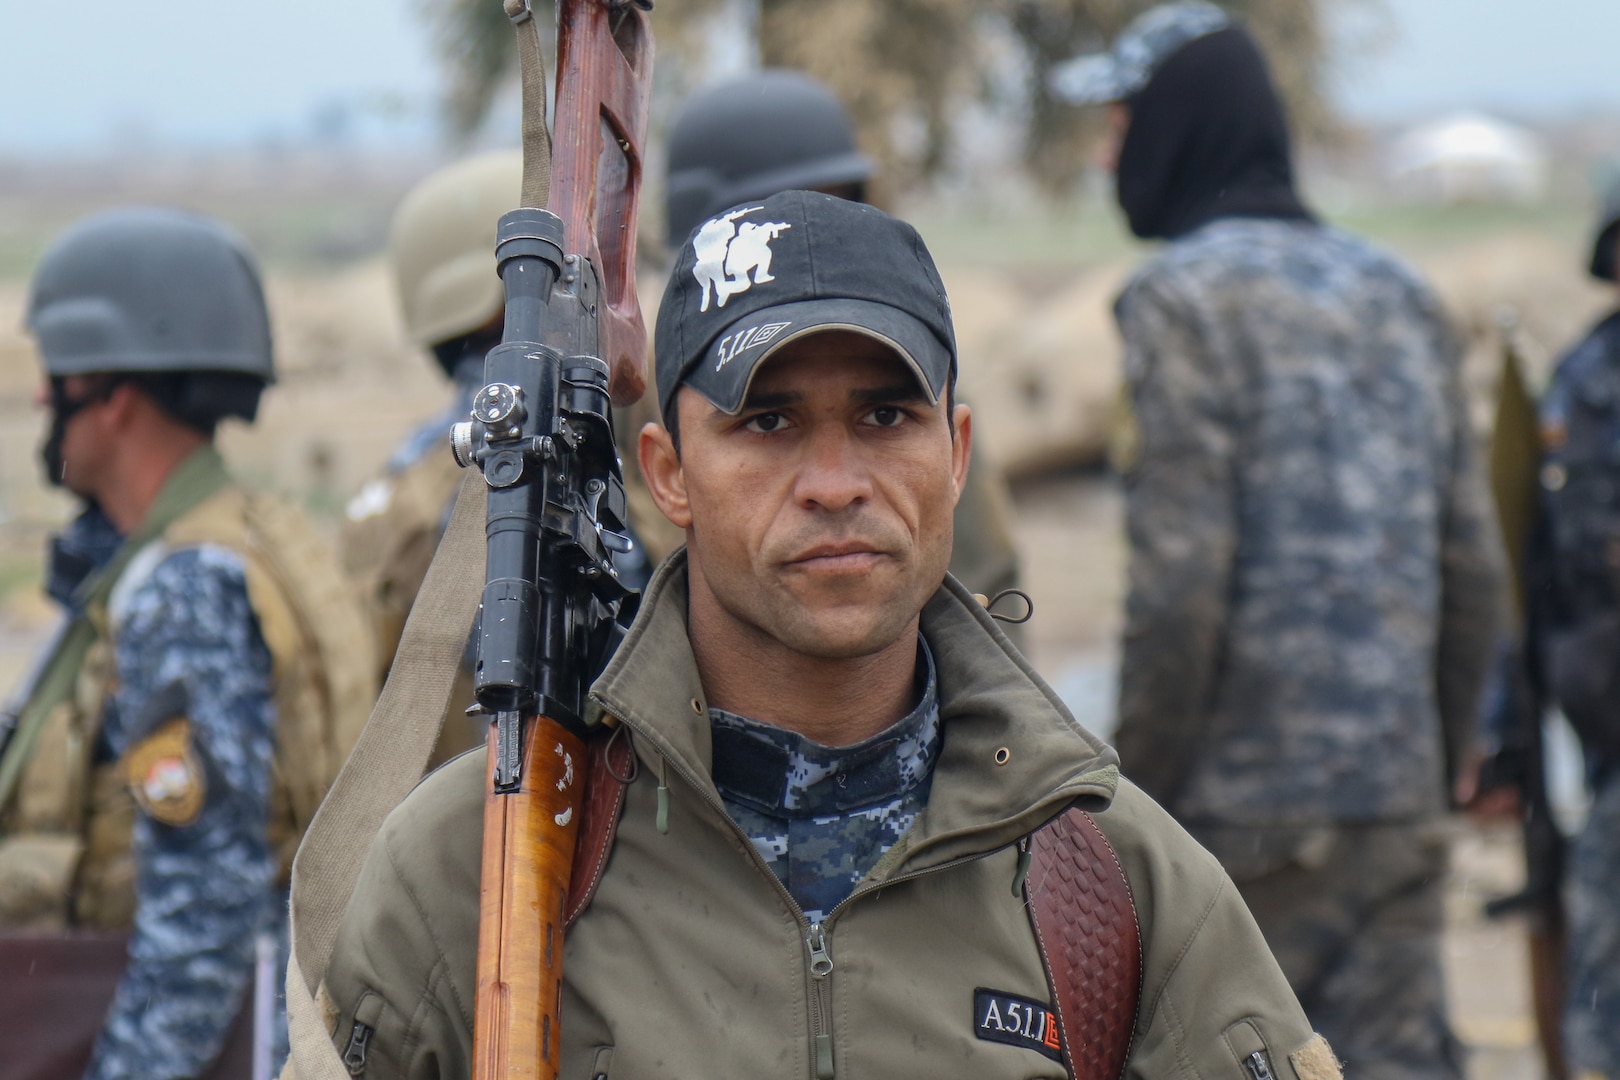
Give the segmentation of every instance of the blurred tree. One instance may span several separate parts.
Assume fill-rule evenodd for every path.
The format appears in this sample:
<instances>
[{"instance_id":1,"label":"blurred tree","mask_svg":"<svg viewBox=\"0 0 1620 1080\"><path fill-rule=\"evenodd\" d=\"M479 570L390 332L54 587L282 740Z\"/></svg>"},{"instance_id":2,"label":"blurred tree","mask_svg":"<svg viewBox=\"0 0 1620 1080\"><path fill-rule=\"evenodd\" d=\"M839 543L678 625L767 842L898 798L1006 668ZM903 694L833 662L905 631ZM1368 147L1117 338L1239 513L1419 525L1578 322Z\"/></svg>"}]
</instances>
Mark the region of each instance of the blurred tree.
<instances>
[{"instance_id":1,"label":"blurred tree","mask_svg":"<svg viewBox=\"0 0 1620 1080\"><path fill-rule=\"evenodd\" d=\"M418 8L429 25L446 79L444 110L449 131L455 139L469 139L484 122L501 88L516 79L515 33L500 0L417 0ZM673 0L660 6L653 18L661 68L672 58L678 67L692 68L704 60L705 42L714 15L727 6L728 0ZM545 35L549 49L556 18L551 0L534 0L536 15L547 30ZM695 85L696 79L677 80ZM660 71L660 83L669 83Z\"/></svg>"},{"instance_id":2,"label":"blurred tree","mask_svg":"<svg viewBox=\"0 0 1620 1080\"><path fill-rule=\"evenodd\" d=\"M716 18L748 18L756 28L760 63L802 69L826 81L852 111L863 147L882 164L887 183L900 189L935 176L950 162L954 113L970 100L988 103L1025 127L1025 165L1032 177L1054 193L1069 189L1082 164L1096 116L1054 100L1045 89L1051 67L1081 52L1103 49L1129 20L1159 0L767 0L661 0L653 16L662 62L672 60L685 77L662 85L681 90L700 83ZM1270 59L1299 136L1308 141L1330 136L1335 122L1325 89L1329 61L1328 0L1220 0L1250 26ZM448 79L447 112L454 132L475 131L513 67L513 35L499 0L418 0L435 33ZM997 97L1009 76L1022 88L1016 108ZM1014 49L993 47L1011 40Z\"/></svg>"},{"instance_id":3,"label":"blurred tree","mask_svg":"<svg viewBox=\"0 0 1620 1080\"><path fill-rule=\"evenodd\" d=\"M458 137L468 137L480 126L502 84L514 74L516 57L515 34L500 0L421 0L421 7L429 23L447 80L445 109L450 130ZM543 25L554 25L554 17L544 19Z\"/></svg>"},{"instance_id":4,"label":"blurred tree","mask_svg":"<svg viewBox=\"0 0 1620 1080\"><path fill-rule=\"evenodd\" d=\"M851 111L863 147L880 162L882 182L900 190L937 173L947 163L952 134L950 116L964 95L979 94L984 60L979 44L982 2L962 0L760 0L759 46L762 65L802 69L829 84Z\"/></svg>"}]
</instances>

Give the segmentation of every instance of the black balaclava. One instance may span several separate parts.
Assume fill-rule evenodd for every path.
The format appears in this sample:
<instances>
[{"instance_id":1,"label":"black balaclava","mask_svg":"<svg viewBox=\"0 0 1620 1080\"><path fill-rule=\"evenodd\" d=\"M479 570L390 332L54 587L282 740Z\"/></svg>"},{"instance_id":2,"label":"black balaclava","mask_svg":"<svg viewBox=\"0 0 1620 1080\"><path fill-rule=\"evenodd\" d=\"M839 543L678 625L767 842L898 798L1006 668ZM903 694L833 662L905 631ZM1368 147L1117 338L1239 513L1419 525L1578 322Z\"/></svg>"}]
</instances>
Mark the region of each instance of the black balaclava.
<instances>
[{"instance_id":1,"label":"black balaclava","mask_svg":"<svg viewBox=\"0 0 1620 1080\"><path fill-rule=\"evenodd\" d=\"M64 486L64 462L62 450L66 425L74 415L91 404L106 400L119 383L116 379L94 386L85 394L77 398L70 397L66 390L66 379L62 376L51 376L49 381L51 413L50 423L46 436L39 449L39 453L49 485L58 487Z\"/></svg>"},{"instance_id":2,"label":"black balaclava","mask_svg":"<svg viewBox=\"0 0 1620 1080\"><path fill-rule=\"evenodd\" d=\"M1169 58L1141 91L1128 101L1132 117L1117 161L1117 197L1134 234L1144 239L1175 239L1219 218L1236 217L1314 220L1295 191L1288 133L1283 109L1260 52L1246 32L1234 26L1194 40Z\"/></svg>"}]
</instances>

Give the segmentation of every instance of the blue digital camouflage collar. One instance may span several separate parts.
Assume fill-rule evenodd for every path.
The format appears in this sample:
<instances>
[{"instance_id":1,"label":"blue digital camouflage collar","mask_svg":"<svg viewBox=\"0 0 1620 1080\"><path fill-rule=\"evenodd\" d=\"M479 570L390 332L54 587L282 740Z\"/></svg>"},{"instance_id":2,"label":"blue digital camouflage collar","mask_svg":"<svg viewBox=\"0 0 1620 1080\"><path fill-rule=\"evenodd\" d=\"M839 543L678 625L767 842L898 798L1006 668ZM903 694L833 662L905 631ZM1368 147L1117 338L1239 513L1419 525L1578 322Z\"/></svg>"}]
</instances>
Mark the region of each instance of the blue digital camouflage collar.
<instances>
[{"instance_id":1,"label":"blue digital camouflage collar","mask_svg":"<svg viewBox=\"0 0 1620 1080\"><path fill-rule=\"evenodd\" d=\"M929 649L919 636L918 669L923 687L918 703L902 720L859 744L842 747L825 747L797 733L717 709L709 710L713 748L712 774L723 797L768 814L787 817L813 817L837 814L894 799L927 780L941 748L935 670Z\"/></svg>"}]
</instances>

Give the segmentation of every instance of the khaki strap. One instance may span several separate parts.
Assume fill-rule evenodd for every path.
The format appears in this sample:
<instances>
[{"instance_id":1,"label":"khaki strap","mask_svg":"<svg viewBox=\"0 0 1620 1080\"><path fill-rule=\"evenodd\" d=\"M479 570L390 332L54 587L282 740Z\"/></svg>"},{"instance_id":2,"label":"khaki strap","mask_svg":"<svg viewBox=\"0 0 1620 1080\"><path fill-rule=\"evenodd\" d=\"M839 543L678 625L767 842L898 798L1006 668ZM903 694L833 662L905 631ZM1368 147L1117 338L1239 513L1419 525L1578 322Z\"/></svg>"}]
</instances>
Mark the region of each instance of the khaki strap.
<instances>
[{"instance_id":1,"label":"khaki strap","mask_svg":"<svg viewBox=\"0 0 1620 1080\"><path fill-rule=\"evenodd\" d=\"M521 191L521 206L529 208L545 209L550 199L552 137L547 124L547 81L539 25L533 14L531 0L504 0L504 10L516 29L520 73L523 158L523 175Z\"/></svg>"},{"instance_id":2,"label":"khaki strap","mask_svg":"<svg viewBox=\"0 0 1620 1080\"><path fill-rule=\"evenodd\" d=\"M351 1080L331 1039L315 995L330 958L340 923L368 850L388 814L407 796L421 777L436 741L457 669L464 653L485 576L485 546L482 535L487 487L475 468L462 479L451 518L413 606L387 682L353 750L315 816L294 859L291 892L291 951L286 981L287 1005L295 1074L302 1080Z\"/></svg>"}]
</instances>

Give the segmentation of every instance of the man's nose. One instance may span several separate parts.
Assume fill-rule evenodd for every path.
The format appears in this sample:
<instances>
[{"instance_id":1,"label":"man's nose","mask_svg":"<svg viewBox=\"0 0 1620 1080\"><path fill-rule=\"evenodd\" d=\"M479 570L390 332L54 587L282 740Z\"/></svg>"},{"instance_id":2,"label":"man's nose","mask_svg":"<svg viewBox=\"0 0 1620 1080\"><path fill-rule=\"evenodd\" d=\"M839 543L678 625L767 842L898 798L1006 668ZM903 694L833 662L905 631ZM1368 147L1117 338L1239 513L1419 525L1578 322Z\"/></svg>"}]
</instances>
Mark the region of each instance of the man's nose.
<instances>
[{"instance_id":1,"label":"man's nose","mask_svg":"<svg viewBox=\"0 0 1620 1080\"><path fill-rule=\"evenodd\" d=\"M871 496L872 488L870 469L857 443L841 425L827 425L824 429L813 433L807 444L796 482L796 496L802 504L815 506L824 510L839 511L864 501Z\"/></svg>"}]
</instances>

